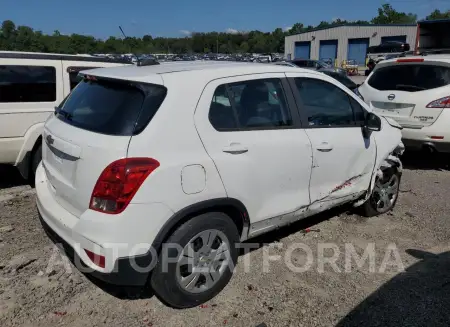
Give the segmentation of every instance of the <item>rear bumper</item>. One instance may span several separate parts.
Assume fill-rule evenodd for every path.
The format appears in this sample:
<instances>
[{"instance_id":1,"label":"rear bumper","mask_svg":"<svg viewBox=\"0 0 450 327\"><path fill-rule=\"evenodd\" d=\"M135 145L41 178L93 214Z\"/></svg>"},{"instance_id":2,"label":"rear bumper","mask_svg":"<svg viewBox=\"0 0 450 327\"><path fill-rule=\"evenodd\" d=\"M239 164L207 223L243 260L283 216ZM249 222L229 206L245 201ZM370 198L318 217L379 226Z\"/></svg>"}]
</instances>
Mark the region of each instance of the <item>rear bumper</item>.
<instances>
[{"instance_id":1,"label":"rear bumper","mask_svg":"<svg viewBox=\"0 0 450 327\"><path fill-rule=\"evenodd\" d=\"M450 125L450 109L444 109L437 120L432 125L418 129L406 128L402 129L402 138L406 148L415 149L421 149L426 146L430 146L439 152L450 152L450 130L448 126ZM436 139L437 137L441 139Z\"/></svg>"},{"instance_id":2,"label":"rear bumper","mask_svg":"<svg viewBox=\"0 0 450 327\"><path fill-rule=\"evenodd\" d=\"M51 240L62 249L70 260L79 270L88 274L95 278L110 284L128 286L143 286L147 281L150 270L142 272L135 270L130 262L135 261L140 267L150 267L152 260L156 260L149 251L149 253L138 257L128 258L119 258L116 262L116 267L111 273L104 273L90 268L86 266L72 246L59 236L45 221L39 212L39 218L43 229L49 238Z\"/></svg>"},{"instance_id":3,"label":"rear bumper","mask_svg":"<svg viewBox=\"0 0 450 327\"><path fill-rule=\"evenodd\" d=\"M42 225L47 234L55 243L59 243L78 269L106 282L118 285L144 285L150 272L156 264L157 256L151 245L160 229L159 225L167 221L174 213L161 203L153 204L137 204L131 205L120 215L107 215L87 209L80 217L74 216L57 202L51 190L41 163L36 172L36 190L37 198L36 203ZM99 267L89 258L85 250L105 257L105 268Z\"/></svg>"},{"instance_id":4,"label":"rear bumper","mask_svg":"<svg viewBox=\"0 0 450 327\"><path fill-rule=\"evenodd\" d=\"M436 140L428 140L424 139L420 140L410 139L404 139L402 140L404 144L406 149L413 150L417 150L430 149L434 150L438 152L446 153L450 153L450 143L449 141L445 142L441 142Z\"/></svg>"}]
</instances>

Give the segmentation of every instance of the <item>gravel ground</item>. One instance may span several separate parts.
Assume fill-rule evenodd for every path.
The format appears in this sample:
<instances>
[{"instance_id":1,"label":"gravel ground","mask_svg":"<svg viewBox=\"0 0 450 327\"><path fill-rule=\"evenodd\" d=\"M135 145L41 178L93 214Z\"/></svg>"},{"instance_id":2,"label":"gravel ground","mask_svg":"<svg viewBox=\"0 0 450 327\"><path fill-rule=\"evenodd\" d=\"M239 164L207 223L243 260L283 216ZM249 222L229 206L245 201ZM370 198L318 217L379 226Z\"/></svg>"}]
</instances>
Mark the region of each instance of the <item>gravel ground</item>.
<instances>
[{"instance_id":1,"label":"gravel ground","mask_svg":"<svg viewBox=\"0 0 450 327\"><path fill-rule=\"evenodd\" d=\"M186 310L175 310L167 307L148 291L124 290L106 286L91 280L74 269L70 273L66 270L61 257L40 227L34 202L34 190L22 184L15 170L0 167L0 326L162 326L233 326L254 327L264 322L268 326L431 326L450 326L450 312L447 307L450 302L450 219L450 171L442 158L435 160L416 156L407 158L402 182L400 198L394 211L376 218L365 219L341 209L303 221L257 239L261 244L258 249L240 257L236 272L229 285L215 298L203 306ZM301 243L311 247L314 261L310 270L300 273L291 271L282 261L271 262L269 272L263 272L263 256L266 251L286 257L287 247L295 243ZM370 272L368 261L359 269L353 261L351 272L345 273L345 243L352 244L360 256L369 244L375 245L374 271ZM339 273L328 264L319 273L318 243L334 243L341 252L336 262ZM406 269L400 273L397 265L388 265L386 271L382 271L386 252L390 263L395 263L395 252ZM305 253L299 250L292 254L292 264L302 266L307 260ZM251 263L249 273L244 272L244 263L249 258ZM389 244L394 244L398 252L386 251ZM311 226L311 233L301 232ZM327 250L325 256L333 255Z\"/></svg>"}]
</instances>

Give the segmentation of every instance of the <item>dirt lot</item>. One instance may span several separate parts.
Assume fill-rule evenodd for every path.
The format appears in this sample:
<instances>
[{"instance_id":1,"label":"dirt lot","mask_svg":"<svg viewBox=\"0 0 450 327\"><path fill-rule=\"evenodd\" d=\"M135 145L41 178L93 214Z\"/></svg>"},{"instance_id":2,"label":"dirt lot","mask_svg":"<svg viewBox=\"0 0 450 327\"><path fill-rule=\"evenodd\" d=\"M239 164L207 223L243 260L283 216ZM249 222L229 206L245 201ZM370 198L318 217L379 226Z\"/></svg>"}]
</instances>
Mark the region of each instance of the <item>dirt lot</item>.
<instances>
[{"instance_id":1,"label":"dirt lot","mask_svg":"<svg viewBox=\"0 0 450 327\"><path fill-rule=\"evenodd\" d=\"M34 191L21 183L15 170L0 167L0 326L186 326L233 326L254 327L262 323L272 326L426 326L450 326L450 251L450 172L443 158L431 161L426 156L405 158L406 166L403 176L399 201L394 211L376 218L365 219L342 210L312 218L258 239L262 244L258 249L240 258L236 273L224 291L206 305L188 310L174 310L165 306L147 290L122 290L95 283L74 269L69 273L58 261L62 260L40 227L34 202ZM263 255L265 251L285 257L288 245L302 243L310 247L314 255L311 269L302 273L294 273L281 261L270 263L270 273L263 272ZM354 263L350 273L345 272L345 243L351 243L360 255L369 244L375 244L375 271L370 272L368 263L358 269ZM318 266L318 243L335 243L341 252L336 263L340 273L327 263L320 274ZM395 244L405 271L400 273L396 265L389 266L381 273L387 247L391 243ZM306 262L305 251L294 251L292 263L298 267ZM245 274L243 262L249 256L251 261L250 272ZM302 233L306 227L321 230ZM391 257L390 262L395 262L394 250Z\"/></svg>"}]
</instances>

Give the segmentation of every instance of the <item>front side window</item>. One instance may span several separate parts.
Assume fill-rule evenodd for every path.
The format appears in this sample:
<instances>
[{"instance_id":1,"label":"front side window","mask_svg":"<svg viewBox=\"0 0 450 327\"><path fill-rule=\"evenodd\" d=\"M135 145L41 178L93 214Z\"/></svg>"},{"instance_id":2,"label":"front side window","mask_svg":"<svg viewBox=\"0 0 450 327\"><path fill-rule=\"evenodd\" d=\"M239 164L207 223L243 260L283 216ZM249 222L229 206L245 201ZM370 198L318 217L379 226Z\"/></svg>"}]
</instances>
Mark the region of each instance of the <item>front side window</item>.
<instances>
[{"instance_id":1,"label":"front side window","mask_svg":"<svg viewBox=\"0 0 450 327\"><path fill-rule=\"evenodd\" d=\"M375 70L371 78L369 79L368 84L375 89L384 91L391 90L398 90L412 92L422 91L436 88L448 85L450 84L450 67L433 65L417 64L404 64L392 66L382 67Z\"/></svg>"},{"instance_id":2,"label":"front side window","mask_svg":"<svg viewBox=\"0 0 450 327\"><path fill-rule=\"evenodd\" d=\"M350 89L354 90L357 86L352 80L345 75L336 72L330 71L324 71L323 73L331 77L332 77Z\"/></svg>"},{"instance_id":3,"label":"front side window","mask_svg":"<svg viewBox=\"0 0 450 327\"><path fill-rule=\"evenodd\" d=\"M292 122L291 116L288 109L285 96L280 79L260 79L222 85L217 88L214 94L210 109L209 116L210 121L214 128L218 130L237 129L243 130L257 128L273 128L291 126Z\"/></svg>"},{"instance_id":4,"label":"front side window","mask_svg":"<svg viewBox=\"0 0 450 327\"><path fill-rule=\"evenodd\" d=\"M8 65L0 65L0 103L41 102L52 102L56 101L56 70L54 67L46 66L30 66Z\"/></svg>"},{"instance_id":5,"label":"front side window","mask_svg":"<svg viewBox=\"0 0 450 327\"><path fill-rule=\"evenodd\" d=\"M317 79L307 78L296 78L295 82L307 115L308 125L312 127L339 126L355 125L355 121L349 95L336 86L328 82Z\"/></svg>"},{"instance_id":6,"label":"front side window","mask_svg":"<svg viewBox=\"0 0 450 327\"><path fill-rule=\"evenodd\" d=\"M351 105L354 113L354 117L356 124L361 126L365 124L366 122L366 117L367 113L365 109L353 98L349 96Z\"/></svg>"}]
</instances>

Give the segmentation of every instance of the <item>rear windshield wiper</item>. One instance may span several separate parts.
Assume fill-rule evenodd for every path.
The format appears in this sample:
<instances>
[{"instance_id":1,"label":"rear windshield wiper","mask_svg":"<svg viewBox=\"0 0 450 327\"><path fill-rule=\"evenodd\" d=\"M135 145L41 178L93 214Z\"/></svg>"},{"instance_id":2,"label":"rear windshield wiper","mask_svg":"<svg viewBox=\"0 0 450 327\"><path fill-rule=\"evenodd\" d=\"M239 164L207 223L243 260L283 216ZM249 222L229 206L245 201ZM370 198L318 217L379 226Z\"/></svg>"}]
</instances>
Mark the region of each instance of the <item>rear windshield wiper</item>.
<instances>
[{"instance_id":1,"label":"rear windshield wiper","mask_svg":"<svg viewBox=\"0 0 450 327\"><path fill-rule=\"evenodd\" d=\"M59 107L55 107L55 115L58 114L62 116L68 120L72 120L73 115L65 111L64 111Z\"/></svg>"}]
</instances>

